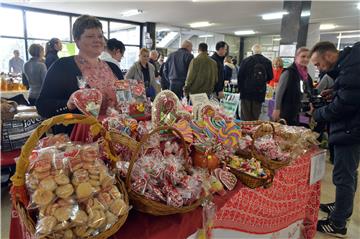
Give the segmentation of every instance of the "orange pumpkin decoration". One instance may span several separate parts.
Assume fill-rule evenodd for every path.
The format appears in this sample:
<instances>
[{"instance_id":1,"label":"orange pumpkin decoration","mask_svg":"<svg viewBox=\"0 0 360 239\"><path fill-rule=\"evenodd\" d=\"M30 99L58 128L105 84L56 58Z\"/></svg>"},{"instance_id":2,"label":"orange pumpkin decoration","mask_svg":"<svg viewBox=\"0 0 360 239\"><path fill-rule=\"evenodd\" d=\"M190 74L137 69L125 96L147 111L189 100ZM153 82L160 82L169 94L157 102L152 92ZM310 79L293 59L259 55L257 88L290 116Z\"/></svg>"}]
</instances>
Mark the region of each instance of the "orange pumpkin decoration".
<instances>
[{"instance_id":1,"label":"orange pumpkin decoration","mask_svg":"<svg viewBox=\"0 0 360 239\"><path fill-rule=\"evenodd\" d=\"M195 166L203 168L208 168L206 169L212 170L218 168L219 164L219 160L215 154L213 153L206 153L196 150L194 150L192 154L192 157L194 165Z\"/></svg>"}]
</instances>

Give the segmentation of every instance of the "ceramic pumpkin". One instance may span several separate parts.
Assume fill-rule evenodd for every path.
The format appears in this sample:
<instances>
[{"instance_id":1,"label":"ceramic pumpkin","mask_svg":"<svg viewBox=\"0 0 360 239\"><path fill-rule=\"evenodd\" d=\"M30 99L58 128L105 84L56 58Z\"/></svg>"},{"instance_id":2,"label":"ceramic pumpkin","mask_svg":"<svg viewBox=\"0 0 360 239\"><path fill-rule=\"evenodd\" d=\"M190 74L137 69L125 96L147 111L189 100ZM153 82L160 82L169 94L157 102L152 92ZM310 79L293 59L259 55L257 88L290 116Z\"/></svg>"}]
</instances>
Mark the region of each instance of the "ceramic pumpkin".
<instances>
[{"instance_id":1,"label":"ceramic pumpkin","mask_svg":"<svg viewBox=\"0 0 360 239\"><path fill-rule=\"evenodd\" d=\"M212 170L218 168L219 164L219 160L217 156L213 153L206 153L196 150L194 150L192 154L192 157L194 165L195 166L203 168L208 168L206 169Z\"/></svg>"}]
</instances>

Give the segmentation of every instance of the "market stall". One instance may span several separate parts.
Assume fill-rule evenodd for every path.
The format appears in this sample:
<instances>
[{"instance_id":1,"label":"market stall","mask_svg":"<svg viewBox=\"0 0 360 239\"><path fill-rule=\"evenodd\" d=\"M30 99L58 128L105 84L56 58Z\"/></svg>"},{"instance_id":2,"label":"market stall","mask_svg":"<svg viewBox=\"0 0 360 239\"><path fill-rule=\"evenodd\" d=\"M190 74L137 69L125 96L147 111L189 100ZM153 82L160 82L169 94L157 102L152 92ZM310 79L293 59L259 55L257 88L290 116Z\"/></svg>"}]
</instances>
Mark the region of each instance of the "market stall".
<instances>
[{"instance_id":1,"label":"market stall","mask_svg":"<svg viewBox=\"0 0 360 239\"><path fill-rule=\"evenodd\" d=\"M100 238L112 236L116 238L186 238L201 229L204 237L210 237L212 227L226 228L258 234L278 231L300 220L304 220L304 238L314 237L320 191L319 183L309 185L311 158L318 153L316 137L310 130L262 121L250 122L240 122L225 114L220 104L203 98L204 102L193 101L193 107L181 103L172 91L162 91L152 103L145 100L143 83L135 81L130 83L125 81L118 87L118 107L108 109L106 115L100 115L101 94L95 89L80 89L74 96L75 105L86 115L64 114L44 121L30 137L22 150L13 181L12 195L15 208L10 234L12 238L30 237L75 238L89 237ZM71 139L65 134L51 135L39 140L52 126L75 124ZM25 226L19 231L19 217ZM82 140L81 145L73 140ZM59 211L64 206L67 210ZM151 121L146 120L151 115Z\"/></svg>"}]
</instances>

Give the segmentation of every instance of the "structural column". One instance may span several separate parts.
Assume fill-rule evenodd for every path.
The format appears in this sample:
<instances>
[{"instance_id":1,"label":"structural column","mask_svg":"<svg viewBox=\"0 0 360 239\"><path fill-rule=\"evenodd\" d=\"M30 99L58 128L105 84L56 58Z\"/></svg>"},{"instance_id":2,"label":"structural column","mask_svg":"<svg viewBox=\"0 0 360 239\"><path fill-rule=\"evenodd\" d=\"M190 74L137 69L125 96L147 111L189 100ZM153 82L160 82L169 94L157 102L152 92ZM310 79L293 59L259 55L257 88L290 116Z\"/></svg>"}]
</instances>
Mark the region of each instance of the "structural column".
<instances>
[{"instance_id":1,"label":"structural column","mask_svg":"<svg viewBox=\"0 0 360 239\"><path fill-rule=\"evenodd\" d=\"M145 44L147 48L151 49L155 49L156 45L156 23L150 22L146 22L146 27L145 40ZM150 46L147 45L147 33L149 33L149 36L152 41L152 45Z\"/></svg>"},{"instance_id":2,"label":"structural column","mask_svg":"<svg viewBox=\"0 0 360 239\"><path fill-rule=\"evenodd\" d=\"M297 48L304 46L306 46L308 27L310 17L311 1L284 1L283 10L289 13L284 15L282 19L281 28L281 38L280 45L296 44Z\"/></svg>"}]
</instances>

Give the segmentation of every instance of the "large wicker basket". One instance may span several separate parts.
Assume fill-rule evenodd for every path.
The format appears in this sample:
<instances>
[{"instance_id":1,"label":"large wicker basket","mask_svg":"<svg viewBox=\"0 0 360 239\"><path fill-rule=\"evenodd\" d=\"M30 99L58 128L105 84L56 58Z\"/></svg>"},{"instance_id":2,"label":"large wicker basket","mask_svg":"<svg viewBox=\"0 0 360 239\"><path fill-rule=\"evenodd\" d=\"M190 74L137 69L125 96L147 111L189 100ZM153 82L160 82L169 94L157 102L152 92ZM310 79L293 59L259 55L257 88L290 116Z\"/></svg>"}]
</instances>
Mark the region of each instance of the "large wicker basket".
<instances>
[{"instance_id":1,"label":"large wicker basket","mask_svg":"<svg viewBox=\"0 0 360 239\"><path fill-rule=\"evenodd\" d=\"M30 234L35 235L35 217L26 209L29 202L29 197L25 185L25 174L29 165L29 157L32 151L36 146L42 135L46 133L52 126L60 124L66 125L75 124L85 124L90 125L91 133L95 136L100 135L105 138L104 148L106 153L111 159L115 159L114 154L113 156L109 144L110 137L108 133L97 120L96 118L82 115L70 114L66 114L62 115L59 115L44 121L42 123L31 135L22 148L19 159L16 164L16 170L15 175L10 179L13 183L11 190L13 204L18 213L21 220ZM95 236L91 238L102 239L107 238L116 233L126 221L128 214L127 212L125 215L121 216L113 226L105 231ZM124 196L124 201L128 206L129 202L127 192L124 184L120 179L116 179L116 183L119 190ZM51 238L50 234L47 238Z\"/></svg>"},{"instance_id":2,"label":"large wicker basket","mask_svg":"<svg viewBox=\"0 0 360 239\"><path fill-rule=\"evenodd\" d=\"M188 154L187 146L181 132L176 129L172 127L165 126L163 127L159 127L143 137L140 143L138 143L136 149L133 153L131 159L125 182L131 204L139 211L153 215L168 215L180 213L186 213L191 211L195 209L202 204L205 198L206 197L202 197L195 202L191 205L179 208L167 205L163 203L151 200L142 195L139 194L131 189L131 173L135 163L139 157L142 150L142 148L146 146L151 136L157 133L162 132L162 133L166 132L180 138L182 145L184 149L184 157L187 158ZM136 145L134 142L131 144Z\"/></svg>"},{"instance_id":3,"label":"large wicker basket","mask_svg":"<svg viewBox=\"0 0 360 239\"><path fill-rule=\"evenodd\" d=\"M255 132L251 135L252 139L252 153L255 157L257 159L261 161L263 166L271 170L275 170L279 169L288 165L292 161L289 159L280 161L271 159L269 159L262 154L258 152L255 148L254 144L256 139L264 135L265 134L271 134L274 139L276 135L275 127L271 122L265 121L249 121L247 122L239 122L238 124L241 126L260 126L265 125L270 127L267 128L271 128L271 132L266 132L262 131L261 127Z\"/></svg>"}]
</instances>

